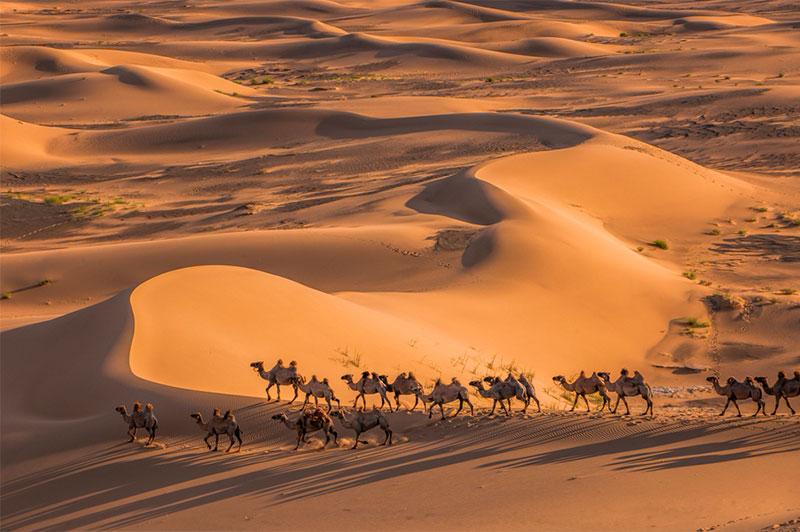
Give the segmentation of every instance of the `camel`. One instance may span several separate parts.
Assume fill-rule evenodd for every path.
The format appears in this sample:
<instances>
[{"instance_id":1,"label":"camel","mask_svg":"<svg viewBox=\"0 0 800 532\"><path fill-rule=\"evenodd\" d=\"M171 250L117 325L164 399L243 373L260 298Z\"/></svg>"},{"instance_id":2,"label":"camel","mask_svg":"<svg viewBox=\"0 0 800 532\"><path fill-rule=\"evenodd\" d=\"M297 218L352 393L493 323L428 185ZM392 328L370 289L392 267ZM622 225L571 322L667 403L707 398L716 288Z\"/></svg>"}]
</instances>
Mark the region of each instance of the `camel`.
<instances>
[{"instance_id":1,"label":"camel","mask_svg":"<svg viewBox=\"0 0 800 532\"><path fill-rule=\"evenodd\" d=\"M292 381L297 377L301 377L297 371L297 365L296 361L291 361L288 368L284 366L282 359L279 359L274 367L267 371L264 370L263 362L254 362L249 365L263 378L269 382L266 389L267 400L271 402L270 389L274 384L277 389L277 401L280 401L280 385L291 385L294 390L294 398L287 404L291 404L297 399L298 393L298 386Z\"/></svg>"},{"instance_id":2,"label":"camel","mask_svg":"<svg viewBox=\"0 0 800 532\"><path fill-rule=\"evenodd\" d=\"M458 382L457 378L453 378L450 384L443 384L440 379L437 380L432 391L426 397L432 403L429 409L429 419L432 417L433 409L437 404L440 408L442 420L446 419L444 413L443 404L459 400L459 407L453 417L456 417L462 409L465 402L470 406L471 414L474 415L474 408L469 398L468 390ZM421 399L423 395L420 391L419 395Z\"/></svg>"},{"instance_id":3,"label":"camel","mask_svg":"<svg viewBox=\"0 0 800 532\"><path fill-rule=\"evenodd\" d=\"M527 379L524 374L520 374L519 381L525 389L528 399L529 404L532 399L537 405L537 411L541 413L541 408L540 403L536 395L535 389L531 383Z\"/></svg>"},{"instance_id":4,"label":"camel","mask_svg":"<svg viewBox=\"0 0 800 532\"><path fill-rule=\"evenodd\" d=\"M720 386L718 378L714 376L710 376L706 380L711 382L715 392L719 395L725 396L727 400L726 404L719 416L723 416L730 404L733 403L737 410L737 416L741 418L741 413L737 401L740 400L750 398L757 403L758 407L753 417L757 416L760 410L764 409L765 404L761 398L762 396L761 390L754 386L752 379L748 377L744 382L738 382L732 377L728 378L726 386Z\"/></svg>"},{"instance_id":5,"label":"camel","mask_svg":"<svg viewBox=\"0 0 800 532\"><path fill-rule=\"evenodd\" d=\"M220 434L227 434L230 440L230 444L226 452L229 452L234 444L234 437L238 440L239 444L236 453L241 450L242 441L240 428L231 410L228 410L224 416L220 416L220 410L215 408L212 417L208 422L204 422L201 413L197 412L190 415L195 420L199 427L207 433L204 440L210 451L218 451L218 442ZM215 436L215 445L213 450L208 440L211 436Z\"/></svg>"},{"instance_id":6,"label":"camel","mask_svg":"<svg viewBox=\"0 0 800 532\"><path fill-rule=\"evenodd\" d=\"M317 408L313 413L305 410L300 417L294 422L290 421L284 413L280 413L272 416L272 419L281 422L291 430L296 431L297 435L297 444L294 450L298 450L301 443L307 443L306 435L321 430L324 432L326 438L323 447L324 449L330 440L330 433L333 437L334 445L337 445L338 434L334 429L332 419L323 411Z\"/></svg>"},{"instance_id":7,"label":"camel","mask_svg":"<svg viewBox=\"0 0 800 532\"><path fill-rule=\"evenodd\" d=\"M585 394L597 393L602 397L603 401L599 411L603 410L608 403L610 411L610 399L607 394L605 385L597 374L593 373L591 377L586 377L585 372L581 371L580 375L574 382L570 383L561 375L553 377L553 381L562 386L565 390L576 393L575 400L570 412L574 411L579 397L583 398L587 408L587 412L590 411L589 405Z\"/></svg>"},{"instance_id":8,"label":"camel","mask_svg":"<svg viewBox=\"0 0 800 532\"><path fill-rule=\"evenodd\" d=\"M315 407L318 407L318 399L322 398L326 400L328 407L328 413L332 408L331 400L337 402L337 407L341 407L339 399L336 398L327 378L325 378L321 381L317 380L316 375L312 375L311 380L306 384L304 378L301 376L296 377L293 382L299 390L305 393L306 397L302 407L304 410L309 401L310 397L314 396Z\"/></svg>"},{"instance_id":9,"label":"camel","mask_svg":"<svg viewBox=\"0 0 800 532\"><path fill-rule=\"evenodd\" d=\"M609 373L605 372L598 372L598 374L603 380L607 389L613 391L617 394L617 400L611 413L616 413L621 399L626 408L626 415L630 415L630 412L626 397L641 395L648 405L642 415L653 414L653 403L652 399L653 395L651 387L644 382L643 376L636 370L634 378L628 377L628 370L624 368L620 371L620 377L615 381L611 381Z\"/></svg>"},{"instance_id":10,"label":"camel","mask_svg":"<svg viewBox=\"0 0 800 532\"><path fill-rule=\"evenodd\" d=\"M789 403L788 398L800 395L800 371L794 371L794 379L787 379L784 371L779 371L778 375L778 379L773 386L769 386L768 382L766 377L755 377L755 380L760 383L765 393L776 397L775 407L771 415L776 414L781 399L782 397L793 416L796 412Z\"/></svg>"},{"instance_id":11,"label":"camel","mask_svg":"<svg viewBox=\"0 0 800 532\"><path fill-rule=\"evenodd\" d=\"M526 412L530 400L524 387L510 372L504 381L497 377L492 376L486 377L483 380L491 386L501 386L506 388L508 390L504 393L511 396L507 399L508 409L511 410L511 398L515 398L523 402L524 406L522 412Z\"/></svg>"},{"instance_id":12,"label":"camel","mask_svg":"<svg viewBox=\"0 0 800 532\"><path fill-rule=\"evenodd\" d=\"M492 409L489 415L494 414L496 406L499 402L505 414L510 416L510 399L517 395L511 386L507 386L502 381L496 380L488 389L484 389L482 380L473 380L468 384L475 387L480 395L485 398L492 399L493 403ZM506 408L506 401L509 401L509 408Z\"/></svg>"},{"instance_id":13,"label":"camel","mask_svg":"<svg viewBox=\"0 0 800 532\"><path fill-rule=\"evenodd\" d=\"M359 392L352 408L356 408L359 399L361 399L366 409L366 402L365 395L370 394L379 394L381 398L381 404L379 408L383 408L384 404L388 405L390 413L392 410L392 406L386 395L387 391L386 387L377 374L373 372L371 377L369 372L363 371L360 381L354 382L352 373L344 375L340 378L345 381L350 389Z\"/></svg>"},{"instance_id":14,"label":"camel","mask_svg":"<svg viewBox=\"0 0 800 532\"><path fill-rule=\"evenodd\" d=\"M379 375L387 391L394 394L396 402L396 410L400 410L400 404L399 399L400 395L411 395L415 396L415 403L409 411L414 411L420 400L419 396L416 392L423 390L421 385L412 372L407 373L403 372L396 377L394 381L390 384L385 375ZM423 409L425 407L423 402Z\"/></svg>"},{"instance_id":15,"label":"camel","mask_svg":"<svg viewBox=\"0 0 800 532\"><path fill-rule=\"evenodd\" d=\"M370 411L365 411L361 409L354 413L353 418L348 418L343 410L338 410L331 413L332 416L339 418L344 427L354 430L356 434L353 450L357 448L358 443L369 443L359 439L362 433L376 427L380 427L384 432L386 436L382 445L392 445L392 433L387 418L380 410L374 408Z\"/></svg>"},{"instance_id":16,"label":"camel","mask_svg":"<svg viewBox=\"0 0 800 532\"><path fill-rule=\"evenodd\" d=\"M132 414L128 415L126 407L122 405L114 409L122 415L123 419L128 425L128 434L130 437L129 443L135 441L135 435L138 428L145 428L149 434L149 439L146 441L145 446L150 445L154 440L158 423L153 411L153 405L148 403L143 412L141 402L134 402Z\"/></svg>"}]
</instances>

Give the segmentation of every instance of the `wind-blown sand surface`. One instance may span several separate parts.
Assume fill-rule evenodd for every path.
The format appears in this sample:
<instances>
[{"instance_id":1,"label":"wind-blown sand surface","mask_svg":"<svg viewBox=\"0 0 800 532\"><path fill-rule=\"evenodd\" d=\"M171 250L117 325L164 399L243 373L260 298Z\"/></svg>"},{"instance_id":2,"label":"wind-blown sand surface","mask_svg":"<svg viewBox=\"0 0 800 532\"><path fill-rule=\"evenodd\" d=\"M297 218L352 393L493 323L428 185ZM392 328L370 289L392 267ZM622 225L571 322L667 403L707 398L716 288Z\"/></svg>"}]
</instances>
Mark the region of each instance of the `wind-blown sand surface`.
<instances>
[{"instance_id":1,"label":"wind-blown sand surface","mask_svg":"<svg viewBox=\"0 0 800 532\"><path fill-rule=\"evenodd\" d=\"M3 190L0 211L0 430L0 525L5 530L127 529L136 530L723 530L800 529L800 415L750 418L756 403L741 400L743 418L717 416L725 402L705 381L709 375L744 377L800 370L800 38L797 6L785 0L621 3L570 0L366 1L198 1L186 2L3 2L0 56L0 156ZM279 411L297 417L299 403L265 402L264 382L248 365L260 359L270 368L278 358L297 361L301 375L327 377L344 406L356 398L339 377L347 373L413 371L428 392L435 380L526 373L536 387L544 411L488 416L491 402L473 393L474 413L447 419L404 410L387 415L395 436L388 449L372 431L367 444L352 452L353 432L338 425L340 444L323 451L318 437L295 453L295 434L270 418ZM573 401L550 377L624 368L642 371L655 393L655 416L641 416L643 400L630 398L632 415L567 410ZM234 410L246 441L238 454L208 453L189 413L216 408ZM154 446L126 442L125 425L113 408L138 401L154 403L160 426Z\"/></svg>"}]
</instances>

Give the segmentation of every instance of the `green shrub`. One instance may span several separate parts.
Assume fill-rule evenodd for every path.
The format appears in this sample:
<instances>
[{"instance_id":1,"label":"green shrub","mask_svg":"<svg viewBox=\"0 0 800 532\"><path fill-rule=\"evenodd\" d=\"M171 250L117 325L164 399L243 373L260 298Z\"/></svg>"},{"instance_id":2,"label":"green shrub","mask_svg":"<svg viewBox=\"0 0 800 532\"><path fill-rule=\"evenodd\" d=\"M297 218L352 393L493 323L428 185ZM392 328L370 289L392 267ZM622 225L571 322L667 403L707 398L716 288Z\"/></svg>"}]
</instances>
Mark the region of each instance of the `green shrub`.
<instances>
[{"instance_id":1,"label":"green shrub","mask_svg":"<svg viewBox=\"0 0 800 532\"><path fill-rule=\"evenodd\" d=\"M658 239L659 240L654 240L652 244L656 247L657 247L664 250L668 250L669 246L666 241Z\"/></svg>"}]
</instances>

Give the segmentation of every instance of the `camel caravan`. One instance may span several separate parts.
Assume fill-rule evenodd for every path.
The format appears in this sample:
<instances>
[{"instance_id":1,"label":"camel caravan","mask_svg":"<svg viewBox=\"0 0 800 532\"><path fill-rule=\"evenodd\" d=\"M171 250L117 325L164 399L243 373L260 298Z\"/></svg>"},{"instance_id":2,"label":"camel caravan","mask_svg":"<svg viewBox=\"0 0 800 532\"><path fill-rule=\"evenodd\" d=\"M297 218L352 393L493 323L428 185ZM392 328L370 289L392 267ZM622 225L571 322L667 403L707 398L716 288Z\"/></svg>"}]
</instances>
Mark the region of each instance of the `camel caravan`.
<instances>
[{"instance_id":1,"label":"camel caravan","mask_svg":"<svg viewBox=\"0 0 800 532\"><path fill-rule=\"evenodd\" d=\"M414 396L414 404L408 411L413 412L420 403L430 419L438 405L442 421L446 419L444 404L459 402L453 417L458 416L466 403L474 416L474 407L470 399L470 391L455 378L448 383L437 378L430 393L425 393L422 385L411 372L401 373L390 383L386 375L364 371L356 381L351 373L340 378L356 395L351 414L342 408L327 378L320 380L314 374L308 382L299 372L295 361L291 361L287 368L280 359L270 370L265 370L263 362L252 362L250 367L268 383L265 389L268 401L272 400L270 389L276 387L276 401L280 401L280 386L291 386L295 394L288 404L293 404L301 391L305 397L299 416L292 421L285 412L271 417L296 434L295 451L308 441L308 435L321 431L325 437L323 450L332 439L334 446L338 446L338 436L333 420L337 419L341 426L355 433L353 450L366 441L360 439L363 432L378 428L384 432L385 437L382 445L391 445L393 432L383 410L385 405L390 412L401 410L400 395ZM553 376L553 382L575 396L570 411L574 411L581 398L588 413L591 409L586 396L597 394L602 402L598 410L602 412L608 405L609 413L616 414L621 400L626 409L625 415L631 415L627 398L640 396L645 403L645 409L640 415L653 415L653 391L640 372L635 371L632 377L624 367L614 381L608 372L594 372L589 376L583 371L571 382L562 375ZM737 401L752 400L757 406L754 416L767 415L764 395L776 397L772 415L776 415L782 399L793 415L797 414L788 399L800 396L800 371L795 371L791 379L781 370L772 385L764 376L747 377L741 382L730 376L721 386L718 376L706 378L715 393L726 398L727 402L719 416L723 416L732 403L739 418L742 414ZM489 415L493 415L499 404L506 417L512 413L512 399L521 403L521 412L525 413L532 402L536 404L538 413L542 410L534 387L524 374L514 377L510 372L504 380L494 375L469 382L477 396L493 400ZM203 440L209 451L218 451L219 435L229 437L228 453L238 441L237 453L242 449L242 432L231 409L223 415L215 408L207 422L199 411L189 415L204 434ZM115 409L122 417L128 428L129 443L135 441L136 431L142 427L149 434L145 446L152 444L159 426L152 405L135 402L130 415L123 404ZM371 409L367 408L366 395L379 396L381 403ZM616 394L616 401L612 409L610 393ZM327 411L320 407L320 398L327 404ZM314 401L313 409L307 408L312 397ZM215 441L213 449L209 440L213 437Z\"/></svg>"}]
</instances>

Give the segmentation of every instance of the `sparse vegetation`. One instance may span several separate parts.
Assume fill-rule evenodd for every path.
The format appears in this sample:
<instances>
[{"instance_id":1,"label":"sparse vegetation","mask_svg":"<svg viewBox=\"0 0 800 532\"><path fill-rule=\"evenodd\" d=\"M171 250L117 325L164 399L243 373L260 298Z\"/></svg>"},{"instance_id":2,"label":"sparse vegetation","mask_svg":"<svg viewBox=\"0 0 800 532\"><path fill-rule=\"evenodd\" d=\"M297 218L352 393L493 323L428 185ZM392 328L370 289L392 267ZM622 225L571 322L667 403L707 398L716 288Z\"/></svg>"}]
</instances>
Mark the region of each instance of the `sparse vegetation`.
<instances>
[{"instance_id":1,"label":"sparse vegetation","mask_svg":"<svg viewBox=\"0 0 800 532\"><path fill-rule=\"evenodd\" d=\"M666 241L659 239L653 241L652 245L663 250L668 250L669 246Z\"/></svg>"},{"instance_id":2,"label":"sparse vegetation","mask_svg":"<svg viewBox=\"0 0 800 532\"><path fill-rule=\"evenodd\" d=\"M798 291L797 290L790 288L784 288L779 290L779 293L783 295L792 295L796 293Z\"/></svg>"},{"instance_id":3,"label":"sparse vegetation","mask_svg":"<svg viewBox=\"0 0 800 532\"><path fill-rule=\"evenodd\" d=\"M778 73L777 77L779 78L783 78L785 74L783 73L785 72L778 72Z\"/></svg>"},{"instance_id":4,"label":"sparse vegetation","mask_svg":"<svg viewBox=\"0 0 800 532\"><path fill-rule=\"evenodd\" d=\"M339 348L335 350L337 356L332 358L345 367L361 368L362 362L362 355L356 348L351 352L347 346L343 349Z\"/></svg>"},{"instance_id":5,"label":"sparse vegetation","mask_svg":"<svg viewBox=\"0 0 800 532\"><path fill-rule=\"evenodd\" d=\"M720 235L721 233L720 229L718 228L713 228L710 232L710 234L715 235Z\"/></svg>"},{"instance_id":6,"label":"sparse vegetation","mask_svg":"<svg viewBox=\"0 0 800 532\"><path fill-rule=\"evenodd\" d=\"M43 198L44 202L48 204L55 205L60 205L76 198L74 195L48 195Z\"/></svg>"},{"instance_id":7,"label":"sparse vegetation","mask_svg":"<svg viewBox=\"0 0 800 532\"><path fill-rule=\"evenodd\" d=\"M52 280L48 278L46 278L44 279L37 284L40 286L44 286L48 285L52 283Z\"/></svg>"},{"instance_id":8,"label":"sparse vegetation","mask_svg":"<svg viewBox=\"0 0 800 532\"><path fill-rule=\"evenodd\" d=\"M642 246L638 246L637 249L638 252L642 252L644 249L644 247Z\"/></svg>"},{"instance_id":9,"label":"sparse vegetation","mask_svg":"<svg viewBox=\"0 0 800 532\"><path fill-rule=\"evenodd\" d=\"M748 232L747 230L740 230L739 229L738 234L742 236L747 236Z\"/></svg>"},{"instance_id":10,"label":"sparse vegetation","mask_svg":"<svg viewBox=\"0 0 800 532\"><path fill-rule=\"evenodd\" d=\"M694 271L686 271L682 273L683 276L690 280L694 280L696 279L696 275Z\"/></svg>"},{"instance_id":11,"label":"sparse vegetation","mask_svg":"<svg viewBox=\"0 0 800 532\"><path fill-rule=\"evenodd\" d=\"M763 213L768 211L768 208L765 206L759 206L754 208L757 212L759 212Z\"/></svg>"},{"instance_id":12,"label":"sparse vegetation","mask_svg":"<svg viewBox=\"0 0 800 532\"><path fill-rule=\"evenodd\" d=\"M699 283L700 285L707 286L711 286L712 284L712 282L708 280L700 280Z\"/></svg>"},{"instance_id":13,"label":"sparse vegetation","mask_svg":"<svg viewBox=\"0 0 800 532\"><path fill-rule=\"evenodd\" d=\"M757 222L757 218L753 217L745 219L746 222L752 223Z\"/></svg>"},{"instance_id":14,"label":"sparse vegetation","mask_svg":"<svg viewBox=\"0 0 800 532\"><path fill-rule=\"evenodd\" d=\"M495 78L491 77L487 77L485 80L486 83L493 83L495 80Z\"/></svg>"},{"instance_id":15,"label":"sparse vegetation","mask_svg":"<svg viewBox=\"0 0 800 532\"><path fill-rule=\"evenodd\" d=\"M5 300L7 300L11 298L11 293L9 292L4 292L0 295L0 299Z\"/></svg>"},{"instance_id":16,"label":"sparse vegetation","mask_svg":"<svg viewBox=\"0 0 800 532\"><path fill-rule=\"evenodd\" d=\"M626 37L628 36L626 32L622 32L618 35L621 37Z\"/></svg>"},{"instance_id":17,"label":"sparse vegetation","mask_svg":"<svg viewBox=\"0 0 800 532\"><path fill-rule=\"evenodd\" d=\"M710 327L710 323L706 321L703 321L696 317L688 317L687 320L688 326L694 328L705 328Z\"/></svg>"}]
</instances>

